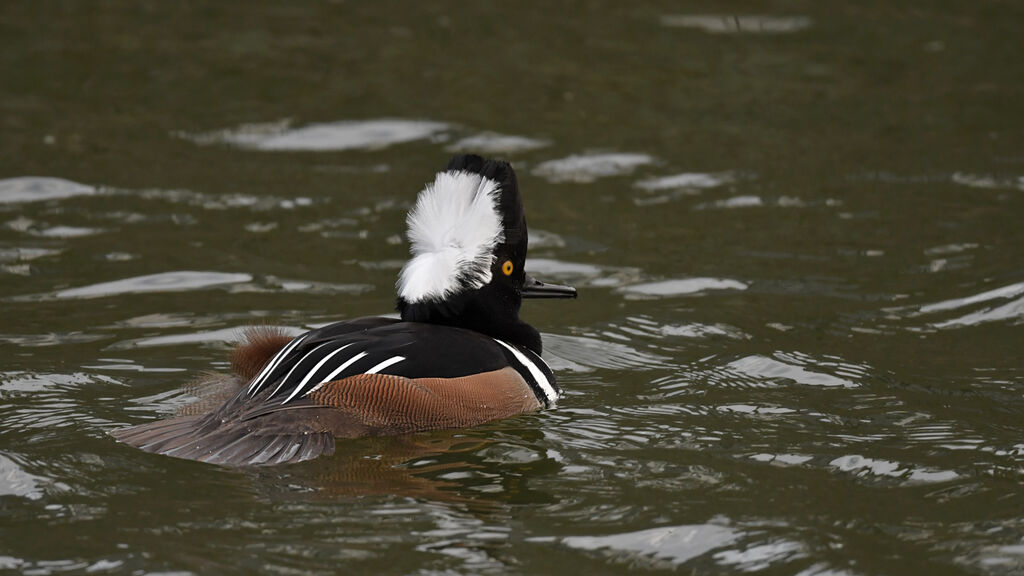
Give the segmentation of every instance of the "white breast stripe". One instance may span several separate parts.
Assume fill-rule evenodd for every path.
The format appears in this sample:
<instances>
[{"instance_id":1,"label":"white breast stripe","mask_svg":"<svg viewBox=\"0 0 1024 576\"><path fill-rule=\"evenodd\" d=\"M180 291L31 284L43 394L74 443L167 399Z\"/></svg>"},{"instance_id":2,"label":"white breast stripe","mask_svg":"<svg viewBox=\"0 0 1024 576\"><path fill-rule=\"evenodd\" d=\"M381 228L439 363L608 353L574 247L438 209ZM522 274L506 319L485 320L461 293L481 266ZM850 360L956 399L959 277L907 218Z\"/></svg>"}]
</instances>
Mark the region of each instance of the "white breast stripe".
<instances>
[{"instance_id":1,"label":"white breast stripe","mask_svg":"<svg viewBox=\"0 0 1024 576\"><path fill-rule=\"evenodd\" d=\"M282 403L286 403L300 393L310 380L322 366L338 353L352 345L351 342L330 353L317 363L309 372L286 399Z\"/></svg>"},{"instance_id":2,"label":"white breast stripe","mask_svg":"<svg viewBox=\"0 0 1024 576\"><path fill-rule=\"evenodd\" d=\"M277 394L285 383L285 382L289 381L292 375L301 363L308 357L321 348L322 348L333 343L329 341L314 348L308 352L301 358L295 362L295 364L292 368L281 380L277 387L271 394L272 397Z\"/></svg>"},{"instance_id":3,"label":"white breast stripe","mask_svg":"<svg viewBox=\"0 0 1024 576\"><path fill-rule=\"evenodd\" d=\"M324 384L331 381L339 374L355 362L360 359L366 356L367 352L360 352L359 354L355 355L335 370L324 379L305 394L307 396L320 388Z\"/></svg>"},{"instance_id":4,"label":"white breast stripe","mask_svg":"<svg viewBox=\"0 0 1024 576\"><path fill-rule=\"evenodd\" d=\"M308 333L294 339L276 354L268 365L254 379L248 390L248 395L254 395L264 383L264 381L270 374L291 351L295 347L308 336Z\"/></svg>"},{"instance_id":5,"label":"white breast stripe","mask_svg":"<svg viewBox=\"0 0 1024 576\"><path fill-rule=\"evenodd\" d=\"M405 360L405 357L400 356L396 356L384 361L371 368L364 373L367 374L376 374L380 371L392 365Z\"/></svg>"},{"instance_id":6,"label":"white breast stripe","mask_svg":"<svg viewBox=\"0 0 1024 576\"><path fill-rule=\"evenodd\" d=\"M494 340L512 352L516 359L526 366L532 376L545 395L548 404L553 406L557 398L557 394L554 388L547 379L542 371L525 355L514 347L500 340Z\"/></svg>"}]
</instances>

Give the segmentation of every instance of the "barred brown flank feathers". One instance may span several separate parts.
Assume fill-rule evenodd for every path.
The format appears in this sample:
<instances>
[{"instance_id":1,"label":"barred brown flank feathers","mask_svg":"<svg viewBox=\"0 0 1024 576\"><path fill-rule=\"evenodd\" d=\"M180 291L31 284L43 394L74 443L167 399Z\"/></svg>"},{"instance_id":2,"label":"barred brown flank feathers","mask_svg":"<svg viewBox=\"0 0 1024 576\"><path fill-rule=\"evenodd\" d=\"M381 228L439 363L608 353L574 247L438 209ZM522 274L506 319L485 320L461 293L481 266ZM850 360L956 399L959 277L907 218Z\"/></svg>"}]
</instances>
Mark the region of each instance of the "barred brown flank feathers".
<instances>
[{"instance_id":1,"label":"barred brown flank feathers","mask_svg":"<svg viewBox=\"0 0 1024 576\"><path fill-rule=\"evenodd\" d=\"M345 412L356 414L373 434L399 434L419 430L466 427L482 424L489 421L534 411L540 408L540 403L520 375L513 368L507 367L496 371L455 378L425 378L413 379L383 374L362 374L325 384L310 394L309 398L318 404L335 407Z\"/></svg>"},{"instance_id":2,"label":"barred brown flank feathers","mask_svg":"<svg viewBox=\"0 0 1024 576\"><path fill-rule=\"evenodd\" d=\"M268 325L254 325L245 329L241 340L231 354L230 361L232 370L246 381L252 380L273 356L293 339L282 328Z\"/></svg>"},{"instance_id":3,"label":"barred brown flank feathers","mask_svg":"<svg viewBox=\"0 0 1024 576\"><path fill-rule=\"evenodd\" d=\"M288 404L263 405L242 411L225 422L215 413L207 415L191 415L143 424L110 432L118 440L149 452L231 466L262 465L298 462L334 453L336 438L352 438L370 435L387 436L426 430L467 427L538 410L542 406L516 369L506 367L494 371L456 378L427 378L411 379L387 374L362 374L326 383L304 399ZM252 426L258 418L260 427Z\"/></svg>"}]
</instances>

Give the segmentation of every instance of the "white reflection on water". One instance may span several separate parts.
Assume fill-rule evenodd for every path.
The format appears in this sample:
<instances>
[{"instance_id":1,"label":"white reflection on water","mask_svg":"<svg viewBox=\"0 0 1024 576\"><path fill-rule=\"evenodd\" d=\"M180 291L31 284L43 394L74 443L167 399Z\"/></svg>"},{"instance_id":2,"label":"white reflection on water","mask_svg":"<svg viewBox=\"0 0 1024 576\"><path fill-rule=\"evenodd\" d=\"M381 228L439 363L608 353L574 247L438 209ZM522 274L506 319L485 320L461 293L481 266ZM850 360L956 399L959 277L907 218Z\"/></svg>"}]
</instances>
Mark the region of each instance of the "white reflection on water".
<instances>
[{"instance_id":1,"label":"white reflection on water","mask_svg":"<svg viewBox=\"0 0 1024 576\"><path fill-rule=\"evenodd\" d=\"M98 415L97 403L94 397L111 384L120 385L118 381L108 376L78 372L74 373L39 373L14 371L0 374L0 419L6 426L7 433L18 436L17 444L26 445L43 439L57 441L63 444L69 442L68 429L72 427L83 427L95 430L103 429L111 425L111 421ZM83 396L93 396L93 399L83 401Z\"/></svg>"},{"instance_id":2,"label":"white reflection on water","mask_svg":"<svg viewBox=\"0 0 1024 576\"><path fill-rule=\"evenodd\" d=\"M35 235L47 238L76 238L94 235L105 232L105 229L84 227L62 226L54 226L31 232Z\"/></svg>"},{"instance_id":3,"label":"white reflection on water","mask_svg":"<svg viewBox=\"0 0 1024 576\"><path fill-rule=\"evenodd\" d=\"M192 344L218 342L227 342L238 341L243 332L244 328L240 327L234 327L215 330L142 338L124 341L110 346L110 349L123 349L127 348Z\"/></svg>"},{"instance_id":4,"label":"white reflection on water","mask_svg":"<svg viewBox=\"0 0 1024 576\"><path fill-rule=\"evenodd\" d=\"M139 347L166 346L189 344L235 342L240 340L247 326L237 326L221 329L142 338L124 341L113 345L109 349L119 349ZM291 336L296 336L306 331L297 327L283 326L274 326L275 330Z\"/></svg>"},{"instance_id":5,"label":"white reflection on water","mask_svg":"<svg viewBox=\"0 0 1024 576\"><path fill-rule=\"evenodd\" d=\"M720 173L683 173L661 177L654 177L641 180L635 183L635 187L648 191L676 190L681 189L700 190L718 187L736 181L736 176L730 172Z\"/></svg>"},{"instance_id":6,"label":"white reflection on water","mask_svg":"<svg viewBox=\"0 0 1024 576\"><path fill-rule=\"evenodd\" d=\"M156 292L172 292L204 289L218 286L248 282L253 279L251 275L243 273L229 273L198 271L175 271L142 276L58 291L53 296L57 298L93 298L124 294L132 294Z\"/></svg>"},{"instance_id":7,"label":"white reflection on water","mask_svg":"<svg viewBox=\"0 0 1024 576\"><path fill-rule=\"evenodd\" d=\"M566 245L564 238L559 234L545 230L531 228L529 231L528 246L530 250L545 248L564 248Z\"/></svg>"},{"instance_id":8,"label":"white reflection on water","mask_svg":"<svg viewBox=\"0 0 1024 576\"><path fill-rule=\"evenodd\" d=\"M955 309L991 300L1002 298L1012 298L1024 293L1024 282L1021 282L986 291L970 296L962 298L956 298L932 304L921 306L919 310L922 313L928 313Z\"/></svg>"},{"instance_id":9,"label":"white reflection on water","mask_svg":"<svg viewBox=\"0 0 1024 576\"><path fill-rule=\"evenodd\" d=\"M44 495L41 485L47 482L45 478L31 474L24 470L18 462L0 452L0 496L16 496L33 500L41 499Z\"/></svg>"},{"instance_id":10,"label":"white reflection on water","mask_svg":"<svg viewBox=\"0 0 1024 576\"><path fill-rule=\"evenodd\" d=\"M860 455L846 455L832 460L829 464L843 472L849 472L859 476L866 475L889 477L902 479L912 483L936 483L952 481L960 477L956 472L949 470L933 470L908 466L890 460L866 458Z\"/></svg>"},{"instance_id":11,"label":"white reflection on water","mask_svg":"<svg viewBox=\"0 0 1024 576\"><path fill-rule=\"evenodd\" d=\"M640 559L667 561L674 565L682 564L716 549L733 543L742 536L742 532L730 527L714 524L698 524L661 527L633 532L600 536L573 536L562 538L561 542L568 547L588 551L603 551L613 556L623 554ZM534 542L550 540L542 538L530 538Z\"/></svg>"},{"instance_id":12,"label":"white reflection on water","mask_svg":"<svg viewBox=\"0 0 1024 576\"><path fill-rule=\"evenodd\" d=\"M232 293L274 293L278 292L316 294L361 294L374 290L375 286L368 284L351 284L329 283L300 280L281 279L274 276L267 276L259 283L241 283L232 285L228 290Z\"/></svg>"},{"instance_id":13,"label":"white reflection on water","mask_svg":"<svg viewBox=\"0 0 1024 576\"><path fill-rule=\"evenodd\" d=\"M812 460L811 456L796 454L783 454L759 453L749 456L750 459L760 462L769 463L780 465L792 466L804 464Z\"/></svg>"},{"instance_id":14,"label":"white reflection on water","mask_svg":"<svg viewBox=\"0 0 1024 576\"><path fill-rule=\"evenodd\" d=\"M780 360L796 361L792 355L776 354L781 359L771 358L760 355L753 355L742 358L729 363L726 368L736 373L767 381L779 379L791 380L799 384L814 386L853 388L859 386L855 382L820 372L809 370L800 366Z\"/></svg>"},{"instance_id":15,"label":"white reflection on water","mask_svg":"<svg viewBox=\"0 0 1024 576\"><path fill-rule=\"evenodd\" d=\"M535 139L522 136L508 135L491 132L483 132L475 135L462 138L448 146L446 150L454 152L469 152L481 154L495 154L504 153L508 154L532 150L548 146L550 142L545 140Z\"/></svg>"},{"instance_id":16,"label":"white reflection on water","mask_svg":"<svg viewBox=\"0 0 1024 576\"><path fill-rule=\"evenodd\" d=\"M610 324L612 328L630 336L643 337L663 344L663 337L702 338L725 337L740 340L749 339L753 337L736 327L723 323L707 324L696 322L692 322L677 324L662 324L644 315L627 316L625 323Z\"/></svg>"},{"instance_id":17,"label":"white reflection on water","mask_svg":"<svg viewBox=\"0 0 1024 576\"><path fill-rule=\"evenodd\" d=\"M73 332L63 332L59 333L55 332L36 334L0 334L0 342L9 343L24 347L64 346L62 345L81 343L96 341L106 337L99 334L92 334L75 331Z\"/></svg>"},{"instance_id":18,"label":"white reflection on water","mask_svg":"<svg viewBox=\"0 0 1024 576\"><path fill-rule=\"evenodd\" d=\"M28 234L33 236L47 238L72 238L92 235L104 232L104 229L96 228L64 226L60 225L56 226L49 226L45 224L23 216L17 218L6 222L5 225L9 229Z\"/></svg>"},{"instance_id":19,"label":"white reflection on water","mask_svg":"<svg viewBox=\"0 0 1024 576\"><path fill-rule=\"evenodd\" d=\"M682 173L668 176L643 179L634 183L634 187L651 193L645 196L634 198L634 203L638 206L650 206L663 204L689 196L700 194L702 191L719 187L736 181L736 176L730 172L721 173Z\"/></svg>"},{"instance_id":20,"label":"white reflection on water","mask_svg":"<svg viewBox=\"0 0 1024 576\"><path fill-rule=\"evenodd\" d=\"M979 247L978 243L965 242L963 243L955 243L936 246L931 247L924 250L924 255L932 256L956 254L975 249Z\"/></svg>"},{"instance_id":21,"label":"white reflection on water","mask_svg":"<svg viewBox=\"0 0 1024 576\"><path fill-rule=\"evenodd\" d=\"M719 564L733 566L744 572L754 572L764 570L774 563L806 557L807 553L806 547L800 543L787 540L782 540L753 546L740 550L726 550L716 553L712 556Z\"/></svg>"},{"instance_id":22,"label":"white reflection on water","mask_svg":"<svg viewBox=\"0 0 1024 576\"><path fill-rule=\"evenodd\" d=\"M1013 189L1024 190L1024 176L1012 177L1004 177L992 175L982 175L957 172L952 175L951 179L953 183L973 188L992 189Z\"/></svg>"},{"instance_id":23,"label":"white reflection on water","mask_svg":"<svg viewBox=\"0 0 1024 576\"><path fill-rule=\"evenodd\" d=\"M677 325L664 325L657 328L662 336L673 336L689 338L704 338L718 336L722 336L734 339L751 339L752 336L735 327L720 323L712 325L699 323L689 323Z\"/></svg>"},{"instance_id":24,"label":"white reflection on water","mask_svg":"<svg viewBox=\"0 0 1024 576\"><path fill-rule=\"evenodd\" d=\"M118 192L123 195L134 196L150 200L162 200L177 204L200 207L207 210L221 210L246 208L256 211L276 210L280 209L289 210L313 205L314 199L306 197L287 198L272 196L258 196L238 193L222 194L212 194L180 189L147 189L143 190L122 190Z\"/></svg>"},{"instance_id":25,"label":"white reflection on water","mask_svg":"<svg viewBox=\"0 0 1024 576\"><path fill-rule=\"evenodd\" d=\"M662 297L698 294L711 290L723 290L727 289L742 290L747 289L747 284L736 280L720 278L708 278L701 277L697 278L673 279L621 287L619 291L623 293L628 297Z\"/></svg>"},{"instance_id":26,"label":"white reflection on water","mask_svg":"<svg viewBox=\"0 0 1024 576\"><path fill-rule=\"evenodd\" d=\"M581 372L597 369L650 369L664 367L669 358L647 352L643 352L622 342L613 342L597 337L543 334L546 356L554 356L551 363L553 368Z\"/></svg>"},{"instance_id":27,"label":"white reflection on water","mask_svg":"<svg viewBox=\"0 0 1024 576\"><path fill-rule=\"evenodd\" d=\"M916 311L920 314L928 314L953 310L1002 299L1016 298L997 306L986 308L948 320L931 323L935 328L949 328L969 326L998 321L1024 319L1024 293L1024 281L1004 286L965 297L951 299L921 306Z\"/></svg>"},{"instance_id":28,"label":"white reflection on water","mask_svg":"<svg viewBox=\"0 0 1024 576\"><path fill-rule=\"evenodd\" d=\"M776 34L797 32L809 28L813 21L806 16L739 15L729 14L707 14L705 15L665 15L660 18L660 23L665 27L692 28L715 34L758 33Z\"/></svg>"},{"instance_id":29,"label":"white reflection on water","mask_svg":"<svg viewBox=\"0 0 1024 576\"><path fill-rule=\"evenodd\" d=\"M586 263L578 263L546 258L529 258L525 264L525 268L529 274L534 275L543 281L556 281L570 283L575 286L614 287L636 281L640 276L640 270L632 267L624 267L604 266Z\"/></svg>"},{"instance_id":30,"label":"white reflection on water","mask_svg":"<svg viewBox=\"0 0 1024 576\"><path fill-rule=\"evenodd\" d=\"M935 323L934 327L941 328L971 326L990 322L1014 319L1020 319L1024 318L1024 298L1023 297L992 309L977 312L969 314L943 322Z\"/></svg>"},{"instance_id":31,"label":"white reflection on water","mask_svg":"<svg viewBox=\"0 0 1024 576\"><path fill-rule=\"evenodd\" d=\"M312 124L298 128L289 128L290 121L262 124L243 125L236 128L196 134L177 134L198 144L225 144L261 151L339 151L356 149L369 150L383 149L392 145L433 138L448 130L451 126L446 123L421 120L389 119L375 119Z\"/></svg>"},{"instance_id":32,"label":"white reflection on water","mask_svg":"<svg viewBox=\"0 0 1024 576\"><path fill-rule=\"evenodd\" d=\"M636 168L653 163L655 158L647 154L631 153L591 153L593 154L571 155L561 159L546 161L539 164L532 170L532 174L542 177L553 183L571 182L578 183L588 183L604 177L624 175L632 173Z\"/></svg>"},{"instance_id":33,"label":"white reflection on water","mask_svg":"<svg viewBox=\"0 0 1024 576\"><path fill-rule=\"evenodd\" d=\"M12 248L0 248L0 263L15 262L22 262L55 255L60 254L61 250L50 249L46 248L20 247Z\"/></svg>"},{"instance_id":34,"label":"white reflection on water","mask_svg":"<svg viewBox=\"0 0 1024 576\"><path fill-rule=\"evenodd\" d=\"M761 197L754 195L741 195L706 203L697 204L694 208L699 210L711 208L728 209L756 207L760 207L765 205L765 201Z\"/></svg>"},{"instance_id":35,"label":"white reflection on water","mask_svg":"<svg viewBox=\"0 0 1024 576\"><path fill-rule=\"evenodd\" d=\"M7 179L0 179L0 204L35 202L68 198L76 196L91 195L96 193L95 187L82 184L60 178L27 176Z\"/></svg>"}]
</instances>

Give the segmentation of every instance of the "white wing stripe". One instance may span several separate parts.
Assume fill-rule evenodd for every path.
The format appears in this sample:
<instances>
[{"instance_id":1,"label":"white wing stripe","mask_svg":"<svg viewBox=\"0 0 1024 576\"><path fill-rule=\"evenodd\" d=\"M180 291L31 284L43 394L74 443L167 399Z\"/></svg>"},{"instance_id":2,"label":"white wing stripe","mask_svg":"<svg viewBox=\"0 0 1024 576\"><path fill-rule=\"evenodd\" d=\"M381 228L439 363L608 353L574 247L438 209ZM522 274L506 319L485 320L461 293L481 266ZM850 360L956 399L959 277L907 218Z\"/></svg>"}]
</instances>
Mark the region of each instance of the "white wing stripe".
<instances>
[{"instance_id":1,"label":"white wing stripe","mask_svg":"<svg viewBox=\"0 0 1024 576\"><path fill-rule=\"evenodd\" d=\"M301 358L297 360L292 368L281 380L276 389L271 394L272 397L277 394L285 383L289 381L292 375L302 362L320 349L333 343L334 342L328 341L314 348L308 352Z\"/></svg>"},{"instance_id":2,"label":"white wing stripe","mask_svg":"<svg viewBox=\"0 0 1024 576\"><path fill-rule=\"evenodd\" d=\"M405 357L401 356L395 356L380 363L366 371L365 374L376 374L380 371L392 365L405 360Z\"/></svg>"},{"instance_id":3,"label":"white wing stripe","mask_svg":"<svg viewBox=\"0 0 1024 576\"><path fill-rule=\"evenodd\" d=\"M308 333L294 339L276 354L269 364L254 379L248 390L249 395L253 395L257 392L264 382L263 382L270 374L291 351L294 348L308 335Z\"/></svg>"},{"instance_id":4,"label":"white wing stripe","mask_svg":"<svg viewBox=\"0 0 1024 576\"><path fill-rule=\"evenodd\" d=\"M359 354L355 355L335 370L319 383L310 390L305 395L311 394L320 388L324 384L331 381L339 374L355 362L360 359L366 356L367 352L360 352Z\"/></svg>"},{"instance_id":5,"label":"white wing stripe","mask_svg":"<svg viewBox=\"0 0 1024 576\"><path fill-rule=\"evenodd\" d=\"M349 343L328 354L314 366L298 385L296 386L292 392L282 403L286 403L299 394L320 368L334 356L343 350L352 345L352 343Z\"/></svg>"},{"instance_id":6,"label":"white wing stripe","mask_svg":"<svg viewBox=\"0 0 1024 576\"><path fill-rule=\"evenodd\" d=\"M543 392L549 404L553 405L557 398L557 394L554 388L547 379L542 371L525 355L514 347L500 340L494 340L513 353L517 360L527 368L534 379Z\"/></svg>"}]
</instances>

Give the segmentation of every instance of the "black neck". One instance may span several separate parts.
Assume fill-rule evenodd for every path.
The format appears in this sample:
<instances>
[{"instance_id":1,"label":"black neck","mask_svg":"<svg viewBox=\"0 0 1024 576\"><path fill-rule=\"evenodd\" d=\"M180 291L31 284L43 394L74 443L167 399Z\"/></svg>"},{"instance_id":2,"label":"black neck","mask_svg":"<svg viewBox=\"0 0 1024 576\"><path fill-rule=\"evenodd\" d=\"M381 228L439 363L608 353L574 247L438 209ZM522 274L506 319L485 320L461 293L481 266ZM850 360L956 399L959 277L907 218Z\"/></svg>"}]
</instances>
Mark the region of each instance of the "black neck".
<instances>
[{"instance_id":1,"label":"black neck","mask_svg":"<svg viewBox=\"0 0 1024 576\"><path fill-rule=\"evenodd\" d=\"M423 322L464 328L514 344L523 346L540 355L542 351L542 344L539 332L531 326L518 318L518 309L519 299L514 295L501 294L486 287L480 290L448 298L443 301L427 301L410 303L401 298L398 299L397 307L403 321Z\"/></svg>"}]
</instances>

